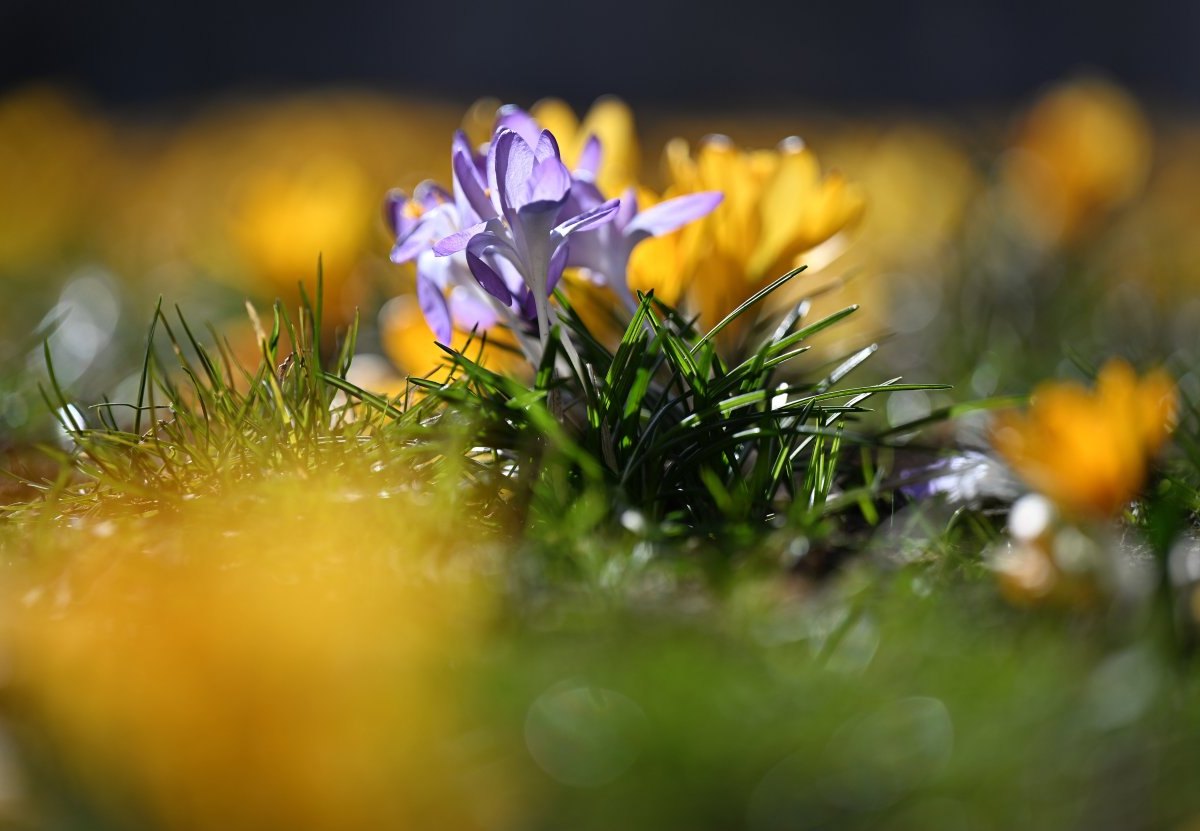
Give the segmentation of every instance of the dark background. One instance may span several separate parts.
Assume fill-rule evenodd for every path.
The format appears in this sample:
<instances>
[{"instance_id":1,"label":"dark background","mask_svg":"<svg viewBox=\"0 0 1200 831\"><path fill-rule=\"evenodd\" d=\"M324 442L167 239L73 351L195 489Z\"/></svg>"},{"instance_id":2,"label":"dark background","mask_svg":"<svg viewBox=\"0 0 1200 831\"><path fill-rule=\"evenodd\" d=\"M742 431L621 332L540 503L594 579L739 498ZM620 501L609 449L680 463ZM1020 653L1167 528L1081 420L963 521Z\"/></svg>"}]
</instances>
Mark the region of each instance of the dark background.
<instances>
[{"instance_id":1,"label":"dark background","mask_svg":"<svg viewBox=\"0 0 1200 831\"><path fill-rule=\"evenodd\" d=\"M339 0L335 2L115 0L83 2L0 0L0 90L39 78L65 81L104 105L136 109L183 103L225 91L261 91L344 84L470 100L485 93L518 100L556 93L579 105L609 91L643 104L753 106L807 103L851 107L889 103L919 107L1004 103L1030 94L1043 84L1078 71L1101 71L1151 100L1174 106L1200 104L1200 3L1158 0L1118 5L1077 0L954 0L802 2L755 0L522 0L413 2L409 0Z\"/></svg>"}]
</instances>

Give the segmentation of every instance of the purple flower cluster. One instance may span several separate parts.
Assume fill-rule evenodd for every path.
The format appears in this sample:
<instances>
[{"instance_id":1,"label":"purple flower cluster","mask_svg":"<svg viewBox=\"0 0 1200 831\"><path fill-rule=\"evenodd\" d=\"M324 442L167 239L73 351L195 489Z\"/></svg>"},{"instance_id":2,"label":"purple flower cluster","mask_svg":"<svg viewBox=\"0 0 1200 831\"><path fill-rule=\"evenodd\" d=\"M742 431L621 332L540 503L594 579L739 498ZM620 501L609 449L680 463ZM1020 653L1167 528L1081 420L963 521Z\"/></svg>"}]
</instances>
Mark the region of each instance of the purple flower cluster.
<instances>
[{"instance_id":1,"label":"purple flower cluster","mask_svg":"<svg viewBox=\"0 0 1200 831\"><path fill-rule=\"evenodd\" d=\"M556 138L525 112L512 106L500 109L491 142L475 151L460 130L452 141L453 194L430 182L421 183L411 196L397 190L389 194L384 211L397 240L390 256L395 263L416 262L418 303L437 340L449 344L453 329L485 329L502 322L519 331L535 321L542 347L556 318L550 298L566 267L587 268L595 281L608 285L627 306L633 302L626 280L626 267L633 248L644 239L676 229L711 212L722 199L720 192L699 193L668 200L640 213L632 189L619 199L606 199L593 182L603 154L598 138L590 137L573 172L564 165Z\"/></svg>"}]
</instances>

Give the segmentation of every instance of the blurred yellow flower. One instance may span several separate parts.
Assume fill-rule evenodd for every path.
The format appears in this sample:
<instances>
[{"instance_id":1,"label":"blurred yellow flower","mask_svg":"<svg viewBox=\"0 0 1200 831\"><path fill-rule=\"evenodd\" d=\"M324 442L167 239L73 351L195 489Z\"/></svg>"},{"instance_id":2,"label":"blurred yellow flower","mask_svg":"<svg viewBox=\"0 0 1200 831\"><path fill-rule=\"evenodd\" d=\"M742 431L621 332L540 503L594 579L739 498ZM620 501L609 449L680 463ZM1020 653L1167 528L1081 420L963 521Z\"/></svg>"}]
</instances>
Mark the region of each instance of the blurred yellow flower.
<instances>
[{"instance_id":1,"label":"blurred yellow flower","mask_svg":"<svg viewBox=\"0 0 1200 831\"><path fill-rule=\"evenodd\" d=\"M190 503L186 512L147 521L111 520L82 532L59 566L7 604L6 684L21 705L7 715L22 720L23 735L58 771L57 787L107 827L126 827L139 816L167 829L218 829L477 828L502 826L509 788L493 788L454 744L467 725L460 667L477 650L492 609L488 594L470 570L434 560L445 539L413 504L364 496L359 486L294 479L238 496L251 510L232 510L228 495ZM453 556L473 556L476 540Z\"/></svg>"},{"instance_id":2,"label":"blurred yellow flower","mask_svg":"<svg viewBox=\"0 0 1200 831\"><path fill-rule=\"evenodd\" d=\"M105 172L100 161L108 151L109 130L98 120L86 114L76 101L51 88L37 87L14 92L0 99L0 273L15 273L74 254L93 229L86 224L86 212L97 195Z\"/></svg>"},{"instance_id":3,"label":"blurred yellow flower","mask_svg":"<svg viewBox=\"0 0 1200 831\"><path fill-rule=\"evenodd\" d=\"M1061 85L1049 91L1034 106L1021 124L1014 148L1003 167L1003 179L1009 190L1020 218L1034 236L1050 242L1071 241L1112 210L1128 202L1141 191L1150 169L1153 139L1148 122L1135 101L1118 87L1100 80L1083 80Z\"/></svg>"},{"instance_id":4,"label":"blurred yellow flower","mask_svg":"<svg viewBox=\"0 0 1200 831\"><path fill-rule=\"evenodd\" d=\"M666 158L670 181L669 196L712 190L724 192L724 201L711 215L684 228L676 238L679 281L688 288L688 296L706 327L714 324L760 288L800 263L802 256L857 220L864 209L862 192L837 173L823 175L815 155L798 139L787 139L774 150L743 151L725 137L709 137L693 154L685 141L677 139L667 143ZM665 266L671 259L665 252L659 252Z\"/></svg>"},{"instance_id":5,"label":"blurred yellow flower","mask_svg":"<svg viewBox=\"0 0 1200 831\"><path fill-rule=\"evenodd\" d=\"M1054 502L1064 513L1078 518L1113 516L1133 499L1145 483L1150 460L1161 449L1174 425L1178 400L1173 380L1161 370L1139 378L1128 364L1114 359L1102 368L1093 391L1071 382L1050 382L1036 389L1027 413L1012 413L999 418L991 434L994 447L1028 485Z\"/></svg>"},{"instance_id":6,"label":"blurred yellow flower","mask_svg":"<svg viewBox=\"0 0 1200 831\"><path fill-rule=\"evenodd\" d=\"M366 248L370 227L364 220L363 206L371 203L376 194L364 171L351 160L334 155L315 155L295 165L266 165L245 172L230 220L230 231L246 261L247 270L269 283L271 290L291 299L299 282L314 287L318 252L322 259L325 278L333 289L344 287L361 252Z\"/></svg>"},{"instance_id":7,"label":"blurred yellow flower","mask_svg":"<svg viewBox=\"0 0 1200 831\"><path fill-rule=\"evenodd\" d=\"M125 273L151 275L160 283L173 275L185 286L199 273L227 282L256 297L296 302L299 281L314 289L317 255L323 255L326 280L326 315L329 326L346 324L363 300L364 286L391 268L386 263L387 242L379 212L380 195L393 185L445 174L450 166L444 138L458 116L450 108L356 93L333 93L241 102L222 102L165 131L124 124L119 150L107 163L109 189L92 222L104 224L105 257Z\"/></svg>"}]
</instances>

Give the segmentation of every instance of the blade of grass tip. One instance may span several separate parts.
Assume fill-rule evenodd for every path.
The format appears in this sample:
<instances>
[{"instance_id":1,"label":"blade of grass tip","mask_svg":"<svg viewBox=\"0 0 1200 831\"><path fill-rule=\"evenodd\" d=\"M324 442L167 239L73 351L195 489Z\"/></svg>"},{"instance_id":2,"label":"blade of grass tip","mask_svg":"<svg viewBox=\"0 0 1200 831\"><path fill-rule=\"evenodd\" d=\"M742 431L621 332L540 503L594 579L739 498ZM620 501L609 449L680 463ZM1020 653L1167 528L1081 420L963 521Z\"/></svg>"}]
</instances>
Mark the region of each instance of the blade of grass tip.
<instances>
[{"instance_id":1,"label":"blade of grass tip","mask_svg":"<svg viewBox=\"0 0 1200 831\"><path fill-rule=\"evenodd\" d=\"M693 353L703 345L709 343L724 329L751 307L781 287L806 269L807 265L802 265L792 270L757 292L741 304L726 316L694 345L692 349Z\"/></svg>"},{"instance_id":2,"label":"blade of grass tip","mask_svg":"<svg viewBox=\"0 0 1200 831\"><path fill-rule=\"evenodd\" d=\"M768 345L766 350L769 355L773 356L789 349L796 344L808 339L841 321L859 310L859 305L855 304L844 308L798 330Z\"/></svg>"},{"instance_id":3,"label":"blade of grass tip","mask_svg":"<svg viewBox=\"0 0 1200 831\"><path fill-rule=\"evenodd\" d=\"M226 388L232 390L236 383L234 378L231 353L227 348L227 344L215 327L210 322L206 322L205 327L216 347L221 363L221 368L225 373L224 381Z\"/></svg>"},{"instance_id":4,"label":"blade of grass tip","mask_svg":"<svg viewBox=\"0 0 1200 831\"><path fill-rule=\"evenodd\" d=\"M960 403L937 409L925 416L891 427L876 434L879 439L899 433L908 432L932 423L953 419L972 412L1011 408L1025 404L1029 398L1028 394L1001 396Z\"/></svg>"},{"instance_id":5,"label":"blade of grass tip","mask_svg":"<svg viewBox=\"0 0 1200 831\"><path fill-rule=\"evenodd\" d=\"M797 304L782 318L769 338L762 345L760 349L771 345L786 337L795 325L806 317L812 306L812 301L809 297Z\"/></svg>"},{"instance_id":6,"label":"blade of grass tip","mask_svg":"<svg viewBox=\"0 0 1200 831\"><path fill-rule=\"evenodd\" d=\"M178 318L187 338L203 368L208 379L212 392L218 396L222 395L225 390L224 381L207 351L195 336L189 326L179 306L175 306Z\"/></svg>"},{"instance_id":7,"label":"blade of grass tip","mask_svg":"<svg viewBox=\"0 0 1200 831\"><path fill-rule=\"evenodd\" d=\"M267 382L276 404L278 414L285 428L290 428L292 422L282 391L279 386L274 369L276 352L280 330L280 317L277 304L273 307L275 312L273 329L270 338L265 335L258 314L250 302L246 300L246 308L258 339L264 363L262 375Z\"/></svg>"},{"instance_id":8,"label":"blade of grass tip","mask_svg":"<svg viewBox=\"0 0 1200 831\"><path fill-rule=\"evenodd\" d=\"M323 252L318 254L317 267L317 286L314 322L314 349L320 366L320 340L324 322L323 316L324 308L324 285Z\"/></svg>"},{"instance_id":9,"label":"blade of grass tip","mask_svg":"<svg viewBox=\"0 0 1200 831\"><path fill-rule=\"evenodd\" d=\"M334 369L334 373L343 378L347 377L353 359L359 332L359 314L356 310L349 327L346 332L338 351L338 357Z\"/></svg>"},{"instance_id":10,"label":"blade of grass tip","mask_svg":"<svg viewBox=\"0 0 1200 831\"><path fill-rule=\"evenodd\" d=\"M106 394L102 398L102 403L91 407L96 413L97 418L106 429L112 432L120 432L112 412L114 405Z\"/></svg>"},{"instance_id":11,"label":"blade of grass tip","mask_svg":"<svg viewBox=\"0 0 1200 831\"><path fill-rule=\"evenodd\" d=\"M150 363L152 358L154 341L158 319L161 314L163 299L161 294L157 301L155 310L147 337L137 396L134 432L141 435L141 420L147 389Z\"/></svg>"},{"instance_id":12,"label":"blade of grass tip","mask_svg":"<svg viewBox=\"0 0 1200 831\"><path fill-rule=\"evenodd\" d=\"M332 373L322 372L322 378L324 382L348 395L355 397L379 412L384 413L399 420L404 417L404 412L391 405L386 399L373 393L366 391L349 381Z\"/></svg>"},{"instance_id":13,"label":"blade of grass tip","mask_svg":"<svg viewBox=\"0 0 1200 831\"><path fill-rule=\"evenodd\" d=\"M59 413L70 415L71 421L75 422L75 416L64 392L59 384L53 361L48 338L43 343L43 350L48 378L58 403L54 404L48 398L40 383L38 387L43 393L43 397L50 409L56 413L56 418ZM75 431L68 425L64 423L64 428L71 432L82 432L82 426L77 426Z\"/></svg>"},{"instance_id":14,"label":"blade of grass tip","mask_svg":"<svg viewBox=\"0 0 1200 831\"><path fill-rule=\"evenodd\" d=\"M323 295L324 290L322 257L318 254L317 273L317 291L315 304L307 301L305 315L308 319L309 341L304 351L305 361L308 371L308 388L305 398L311 414L309 420L314 427L322 422L324 413L328 412L328 401L325 396L328 388L322 383L321 374L324 369L324 364L322 355Z\"/></svg>"},{"instance_id":15,"label":"blade of grass tip","mask_svg":"<svg viewBox=\"0 0 1200 831\"><path fill-rule=\"evenodd\" d=\"M293 340L293 352L303 352L307 348L309 331L314 325L314 317L313 304L303 281L301 280L297 282L300 298L299 313L297 317L300 340Z\"/></svg>"},{"instance_id":16,"label":"blade of grass tip","mask_svg":"<svg viewBox=\"0 0 1200 831\"><path fill-rule=\"evenodd\" d=\"M196 401L199 405L207 428L209 417L206 401L208 397L207 392L192 364L183 351L182 344L167 320L163 315L162 325L170 342L179 367L190 383L196 394ZM187 407L178 407L176 411L176 418L189 418L191 414ZM197 346L193 340L193 346Z\"/></svg>"},{"instance_id":17,"label":"blade of grass tip","mask_svg":"<svg viewBox=\"0 0 1200 831\"><path fill-rule=\"evenodd\" d=\"M877 352L879 348L877 344L870 344L852 355L836 367L817 387L818 391L824 391L833 387Z\"/></svg>"}]
</instances>

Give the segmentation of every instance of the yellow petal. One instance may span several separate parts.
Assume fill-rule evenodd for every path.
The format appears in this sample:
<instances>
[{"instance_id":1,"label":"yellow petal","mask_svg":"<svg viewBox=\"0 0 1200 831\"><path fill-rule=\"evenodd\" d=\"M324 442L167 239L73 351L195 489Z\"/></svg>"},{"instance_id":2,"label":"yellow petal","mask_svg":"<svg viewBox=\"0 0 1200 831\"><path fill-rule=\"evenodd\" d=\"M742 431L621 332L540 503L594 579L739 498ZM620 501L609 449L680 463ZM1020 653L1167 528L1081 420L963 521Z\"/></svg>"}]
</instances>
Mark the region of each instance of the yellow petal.
<instances>
[{"instance_id":1,"label":"yellow petal","mask_svg":"<svg viewBox=\"0 0 1200 831\"><path fill-rule=\"evenodd\" d=\"M602 162L596 184L606 196L617 195L637 181L640 165L640 151L633 114L624 102L614 97L605 97L596 101L585 117L578 130L576 154L580 152L589 136L595 135L602 144Z\"/></svg>"}]
</instances>

